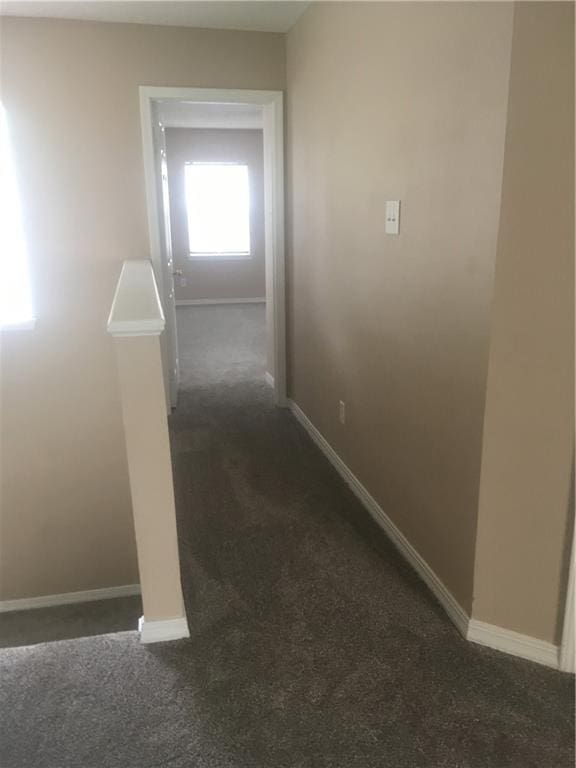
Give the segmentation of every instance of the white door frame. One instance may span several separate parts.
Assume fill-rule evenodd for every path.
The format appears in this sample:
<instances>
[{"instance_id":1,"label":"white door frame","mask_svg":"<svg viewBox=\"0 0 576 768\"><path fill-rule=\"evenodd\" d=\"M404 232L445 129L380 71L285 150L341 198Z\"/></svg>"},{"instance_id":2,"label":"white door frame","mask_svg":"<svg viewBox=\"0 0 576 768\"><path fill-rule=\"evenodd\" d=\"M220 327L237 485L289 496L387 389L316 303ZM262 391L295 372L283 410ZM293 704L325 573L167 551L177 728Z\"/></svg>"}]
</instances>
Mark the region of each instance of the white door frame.
<instances>
[{"instance_id":1,"label":"white door frame","mask_svg":"<svg viewBox=\"0 0 576 768\"><path fill-rule=\"evenodd\" d=\"M163 277L164 271L162 260L160 218L162 214L157 192L158 187L154 159L153 109L156 101L168 99L191 102L225 104L257 104L263 107L264 177L265 191L265 236L266 268L273 279L267 281L266 300L272 303L273 324L274 392L276 405L287 407L286 375L285 304L284 198L284 134L283 95L281 91L241 90L142 86L139 89L149 234L151 258L159 285L159 291L164 303L167 299ZM171 363L166 355L165 366Z\"/></svg>"}]
</instances>

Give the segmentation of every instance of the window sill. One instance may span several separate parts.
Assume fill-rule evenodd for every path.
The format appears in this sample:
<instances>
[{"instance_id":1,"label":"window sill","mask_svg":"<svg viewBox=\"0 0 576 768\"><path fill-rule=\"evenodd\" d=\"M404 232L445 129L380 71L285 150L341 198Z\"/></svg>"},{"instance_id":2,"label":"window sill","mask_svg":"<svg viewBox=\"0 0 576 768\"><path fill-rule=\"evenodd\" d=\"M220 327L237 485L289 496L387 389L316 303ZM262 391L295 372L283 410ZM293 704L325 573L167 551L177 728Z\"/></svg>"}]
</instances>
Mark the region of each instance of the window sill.
<instances>
[{"instance_id":1,"label":"window sill","mask_svg":"<svg viewBox=\"0 0 576 768\"><path fill-rule=\"evenodd\" d=\"M206 254L188 254L188 260L196 262L209 261L228 261L251 260L253 256L249 253L208 253Z\"/></svg>"},{"instance_id":2,"label":"window sill","mask_svg":"<svg viewBox=\"0 0 576 768\"><path fill-rule=\"evenodd\" d=\"M36 323L36 318L31 319L17 323L10 324L0 325L0 332L18 331L27 330L34 330Z\"/></svg>"}]
</instances>

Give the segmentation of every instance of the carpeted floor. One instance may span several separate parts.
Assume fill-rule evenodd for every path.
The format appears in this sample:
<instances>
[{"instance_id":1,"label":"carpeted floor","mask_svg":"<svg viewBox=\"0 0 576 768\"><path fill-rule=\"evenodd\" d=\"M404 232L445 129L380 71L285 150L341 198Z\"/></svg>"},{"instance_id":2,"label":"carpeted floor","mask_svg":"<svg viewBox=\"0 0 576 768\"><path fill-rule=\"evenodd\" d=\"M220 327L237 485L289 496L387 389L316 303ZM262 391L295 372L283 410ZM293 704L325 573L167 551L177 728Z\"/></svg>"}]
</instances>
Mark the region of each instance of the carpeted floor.
<instances>
[{"instance_id":1,"label":"carpeted floor","mask_svg":"<svg viewBox=\"0 0 576 768\"><path fill-rule=\"evenodd\" d=\"M241 310L247 343L240 343L238 316L222 308L211 314L179 310L180 338L190 349L182 355L184 387L171 426L184 590L191 633L190 640L144 647L133 632L0 651L1 701L0 765L4 768L469 768L568 768L573 766L573 678L463 641L425 587L399 556L289 413L273 408L271 392L263 380L263 334L258 330L258 307ZM193 367L211 345L210 328L219 333L229 325L230 352L202 371ZM245 375L239 360L252 360Z\"/></svg>"},{"instance_id":2,"label":"carpeted floor","mask_svg":"<svg viewBox=\"0 0 576 768\"><path fill-rule=\"evenodd\" d=\"M250 304L192 306L177 308L179 352L181 372L181 389L184 394L194 388L222 384L227 386L243 382L262 381L265 370L266 333L265 320L265 304ZM177 419L180 408L174 413Z\"/></svg>"}]
</instances>

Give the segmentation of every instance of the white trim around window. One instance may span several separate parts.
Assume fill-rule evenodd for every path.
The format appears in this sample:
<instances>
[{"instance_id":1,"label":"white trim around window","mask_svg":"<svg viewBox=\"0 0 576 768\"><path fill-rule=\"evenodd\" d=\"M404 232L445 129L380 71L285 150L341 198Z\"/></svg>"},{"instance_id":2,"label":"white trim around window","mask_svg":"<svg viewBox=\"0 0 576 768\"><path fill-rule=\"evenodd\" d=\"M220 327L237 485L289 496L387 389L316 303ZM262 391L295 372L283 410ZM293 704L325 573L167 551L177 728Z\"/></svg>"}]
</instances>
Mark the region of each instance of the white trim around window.
<instances>
[{"instance_id":1,"label":"white trim around window","mask_svg":"<svg viewBox=\"0 0 576 768\"><path fill-rule=\"evenodd\" d=\"M16 323L8 323L0 325L0 332L19 331L34 330L36 323L36 318L31 318L31 319L24 321Z\"/></svg>"},{"instance_id":2,"label":"white trim around window","mask_svg":"<svg viewBox=\"0 0 576 768\"><path fill-rule=\"evenodd\" d=\"M248 260L252 259L252 255L250 252L246 253L240 253L226 252L222 253L214 252L210 252L206 253L188 253L188 260L199 262L215 260L224 260L235 261Z\"/></svg>"}]
</instances>

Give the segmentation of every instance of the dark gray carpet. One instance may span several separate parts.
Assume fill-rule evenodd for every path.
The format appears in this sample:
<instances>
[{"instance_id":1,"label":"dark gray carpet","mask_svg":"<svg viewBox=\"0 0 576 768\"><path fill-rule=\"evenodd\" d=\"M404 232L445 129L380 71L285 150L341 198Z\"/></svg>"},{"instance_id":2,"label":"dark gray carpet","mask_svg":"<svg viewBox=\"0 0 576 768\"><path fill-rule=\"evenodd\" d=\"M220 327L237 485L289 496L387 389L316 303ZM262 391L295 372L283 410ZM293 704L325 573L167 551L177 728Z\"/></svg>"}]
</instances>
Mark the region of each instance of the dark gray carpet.
<instances>
[{"instance_id":1,"label":"dark gray carpet","mask_svg":"<svg viewBox=\"0 0 576 768\"><path fill-rule=\"evenodd\" d=\"M262 380L265 370L266 329L265 324L265 304L249 304L178 307L177 312L180 362L181 368L181 385L184 390L197 386L205 386L223 383L227 385L248 381Z\"/></svg>"},{"instance_id":2,"label":"dark gray carpet","mask_svg":"<svg viewBox=\"0 0 576 768\"><path fill-rule=\"evenodd\" d=\"M188 641L143 647L134 632L1 651L2 692L1 768L378 768L568 768L573 765L573 678L463 641L430 594L381 533L292 417L273 408L270 389L261 381L234 375L230 384L223 365L220 383L187 385L171 422L184 589L192 637ZM231 353L230 366L237 374L236 357Z\"/></svg>"},{"instance_id":3,"label":"dark gray carpet","mask_svg":"<svg viewBox=\"0 0 576 768\"><path fill-rule=\"evenodd\" d=\"M132 630L137 628L139 619L142 614L142 605L140 596L131 596L71 605L67 605L0 614L0 648L23 646L58 640L71 639Z\"/></svg>"}]
</instances>

